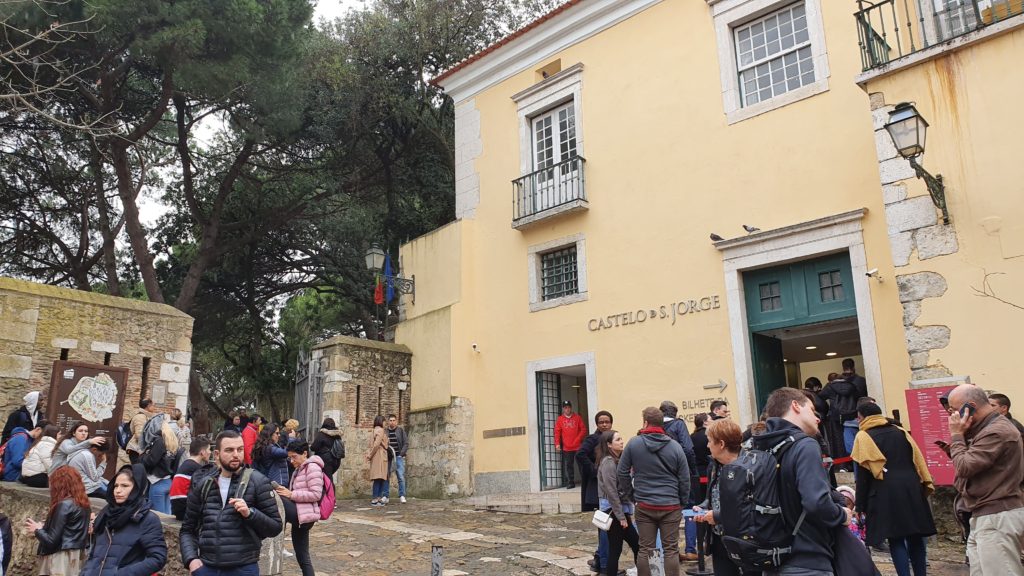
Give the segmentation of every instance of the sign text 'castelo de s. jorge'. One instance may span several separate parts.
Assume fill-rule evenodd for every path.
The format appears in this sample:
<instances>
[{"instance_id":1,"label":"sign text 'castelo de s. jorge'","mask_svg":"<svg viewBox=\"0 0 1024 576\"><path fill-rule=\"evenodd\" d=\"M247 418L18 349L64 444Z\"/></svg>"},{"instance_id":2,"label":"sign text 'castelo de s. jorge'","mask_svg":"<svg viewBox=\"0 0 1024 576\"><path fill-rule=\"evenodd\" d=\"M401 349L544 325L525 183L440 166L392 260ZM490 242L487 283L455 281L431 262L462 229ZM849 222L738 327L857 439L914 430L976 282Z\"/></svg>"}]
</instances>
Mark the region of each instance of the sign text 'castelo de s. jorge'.
<instances>
[{"instance_id":1,"label":"sign text 'castelo de s. jorge'","mask_svg":"<svg viewBox=\"0 0 1024 576\"><path fill-rule=\"evenodd\" d=\"M720 308L720 300L718 295L711 295L697 299L683 300L654 308L644 308L597 318L593 318L588 321L588 329L592 332L648 322L655 322L666 321L670 318L671 325L675 325L678 318L685 315L714 310Z\"/></svg>"}]
</instances>

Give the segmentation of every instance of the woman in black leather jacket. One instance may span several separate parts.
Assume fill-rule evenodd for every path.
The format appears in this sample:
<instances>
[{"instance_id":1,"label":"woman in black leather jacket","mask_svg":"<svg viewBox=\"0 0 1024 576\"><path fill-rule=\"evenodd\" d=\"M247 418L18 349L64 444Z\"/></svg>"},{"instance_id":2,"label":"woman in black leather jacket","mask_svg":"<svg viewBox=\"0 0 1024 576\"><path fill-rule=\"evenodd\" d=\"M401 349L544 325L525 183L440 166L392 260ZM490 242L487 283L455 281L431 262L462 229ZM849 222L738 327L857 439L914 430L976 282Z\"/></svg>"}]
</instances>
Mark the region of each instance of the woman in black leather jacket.
<instances>
[{"instance_id":1,"label":"woman in black leather jacket","mask_svg":"<svg viewBox=\"0 0 1024 576\"><path fill-rule=\"evenodd\" d=\"M80 576L147 576L159 572L167 561L167 549L160 520L152 510L146 495L149 484L144 465L123 466L114 478L107 496L108 504L94 520L92 550Z\"/></svg>"},{"instance_id":2,"label":"woman in black leather jacket","mask_svg":"<svg viewBox=\"0 0 1024 576\"><path fill-rule=\"evenodd\" d=\"M27 518L24 525L35 535L39 542L37 553L40 559L40 568L37 574L41 576L77 576L80 572L87 541L91 510L88 498L85 493L83 481L76 469L65 466L54 471L49 477L51 500L49 513L44 524Z\"/></svg>"}]
</instances>

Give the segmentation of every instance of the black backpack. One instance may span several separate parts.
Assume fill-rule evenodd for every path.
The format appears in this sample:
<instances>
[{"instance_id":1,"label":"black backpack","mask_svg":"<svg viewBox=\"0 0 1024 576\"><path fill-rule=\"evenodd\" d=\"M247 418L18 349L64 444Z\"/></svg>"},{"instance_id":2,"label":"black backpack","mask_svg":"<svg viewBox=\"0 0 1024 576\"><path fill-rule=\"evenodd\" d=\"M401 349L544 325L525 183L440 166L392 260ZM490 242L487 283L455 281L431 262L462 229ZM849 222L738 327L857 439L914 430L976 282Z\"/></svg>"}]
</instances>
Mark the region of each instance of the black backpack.
<instances>
[{"instance_id":1,"label":"black backpack","mask_svg":"<svg viewBox=\"0 0 1024 576\"><path fill-rule=\"evenodd\" d=\"M794 527L787 524L782 512L780 497L781 479L780 468L784 453L797 442L809 436L802 433L793 433L767 450L744 450L734 462L722 467L718 477L720 495L722 542L733 562L744 571L759 572L780 567L792 550L792 543L805 518L806 511L802 512Z\"/></svg>"},{"instance_id":2,"label":"black backpack","mask_svg":"<svg viewBox=\"0 0 1024 576\"><path fill-rule=\"evenodd\" d=\"M331 446L330 451L331 456L335 459L340 461L340 460L345 458L345 446L343 441L340 437L334 439Z\"/></svg>"},{"instance_id":3,"label":"black backpack","mask_svg":"<svg viewBox=\"0 0 1024 576\"><path fill-rule=\"evenodd\" d=\"M126 449L131 436L131 421L125 421L117 428L116 439L118 445L122 450Z\"/></svg>"}]
</instances>

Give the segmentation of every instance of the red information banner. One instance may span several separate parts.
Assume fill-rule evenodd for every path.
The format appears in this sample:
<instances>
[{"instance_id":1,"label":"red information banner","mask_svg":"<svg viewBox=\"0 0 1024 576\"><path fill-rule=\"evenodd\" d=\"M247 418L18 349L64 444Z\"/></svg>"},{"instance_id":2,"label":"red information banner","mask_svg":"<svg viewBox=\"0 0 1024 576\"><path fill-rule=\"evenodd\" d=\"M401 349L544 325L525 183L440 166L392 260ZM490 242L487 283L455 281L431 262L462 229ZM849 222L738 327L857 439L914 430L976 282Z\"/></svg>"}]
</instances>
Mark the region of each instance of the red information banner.
<instances>
[{"instance_id":1,"label":"red information banner","mask_svg":"<svg viewBox=\"0 0 1024 576\"><path fill-rule=\"evenodd\" d=\"M956 386L944 386L933 388L909 389L905 391L911 434L923 453L929 470L936 485L952 485L954 478L954 468L951 460L935 441L949 442L948 415L938 399Z\"/></svg>"}]
</instances>

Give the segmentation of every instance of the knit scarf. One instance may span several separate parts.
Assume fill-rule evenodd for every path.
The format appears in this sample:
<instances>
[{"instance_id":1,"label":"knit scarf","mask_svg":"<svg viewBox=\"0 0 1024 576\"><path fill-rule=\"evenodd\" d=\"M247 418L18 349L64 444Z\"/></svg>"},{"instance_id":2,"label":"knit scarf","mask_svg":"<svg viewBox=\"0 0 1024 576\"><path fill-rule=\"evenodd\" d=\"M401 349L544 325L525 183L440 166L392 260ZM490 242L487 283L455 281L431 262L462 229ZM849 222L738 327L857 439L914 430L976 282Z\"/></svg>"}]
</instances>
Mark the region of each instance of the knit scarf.
<instances>
[{"instance_id":1,"label":"knit scarf","mask_svg":"<svg viewBox=\"0 0 1024 576\"><path fill-rule=\"evenodd\" d=\"M890 425L889 421L882 415L872 415L861 420L851 456L858 464L867 468L875 479L883 481L887 458L880 450L867 431L874 428ZM916 443L908 432L901 429L912 449L914 466L920 479L926 490L926 495L930 495L934 490L934 483L923 455Z\"/></svg>"},{"instance_id":2,"label":"knit scarf","mask_svg":"<svg viewBox=\"0 0 1024 576\"><path fill-rule=\"evenodd\" d=\"M663 427L659 426L647 426L638 432L639 435L646 434L651 434L656 433L661 434L665 434Z\"/></svg>"}]
</instances>

